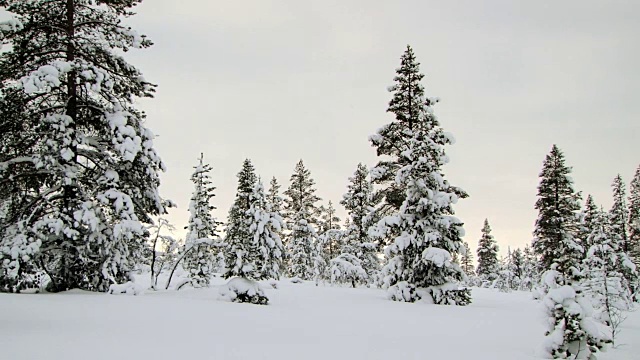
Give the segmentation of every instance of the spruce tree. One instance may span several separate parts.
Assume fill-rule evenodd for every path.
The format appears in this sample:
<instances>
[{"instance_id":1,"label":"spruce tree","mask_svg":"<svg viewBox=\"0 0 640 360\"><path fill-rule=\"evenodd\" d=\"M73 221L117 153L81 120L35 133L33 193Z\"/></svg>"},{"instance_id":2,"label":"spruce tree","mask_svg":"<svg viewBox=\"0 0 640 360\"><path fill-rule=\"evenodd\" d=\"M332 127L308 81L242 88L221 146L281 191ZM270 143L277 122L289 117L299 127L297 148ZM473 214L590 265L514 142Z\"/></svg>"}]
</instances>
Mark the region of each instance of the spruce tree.
<instances>
[{"instance_id":1,"label":"spruce tree","mask_svg":"<svg viewBox=\"0 0 640 360\"><path fill-rule=\"evenodd\" d=\"M477 254L478 258L477 275L481 277L484 280L495 280L498 274L499 267L498 254L499 248L495 240L491 234L491 230L488 219L485 219L481 238L478 243Z\"/></svg>"},{"instance_id":2,"label":"spruce tree","mask_svg":"<svg viewBox=\"0 0 640 360\"><path fill-rule=\"evenodd\" d=\"M235 274L253 280L280 279L284 249L280 236L280 233L284 225L284 221L280 215L272 209L271 205L265 194L262 183L258 181L253 190L250 198L251 204L247 213L249 220L249 231L253 236L247 239L242 243L235 244L236 248L236 253L242 253L245 258L241 262L236 259L235 268ZM253 273L247 269L250 267L254 268Z\"/></svg>"},{"instance_id":3,"label":"spruce tree","mask_svg":"<svg viewBox=\"0 0 640 360\"><path fill-rule=\"evenodd\" d=\"M353 176L349 178L349 182L346 193L343 196L341 203L346 209L349 216L349 226L346 227L344 241L349 247L350 253L358 258L370 282L374 281L380 269L380 262L377 251L378 246L373 238L369 235L369 230L374 224L371 214L375 205L373 195L373 186L368 178L369 172L365 164L359 163Z\"/></svg>"},{"instance_id":4,"label":"spruce tree","mask_svg":"<svg viewBox=\"0 0 640 360\"><path fill-rule=\"evenodd\" d=\"M592 244L589 243L589 235L593 232L594 228L594 219L599 212L597 207L591 195L588 195L586 199L585 204L580 217L580 230L579 232L581 243L583 247L584 253L583 257L586 257L586 252L588 251Z\"/></svg>"},{"instance_id":5,"label":"spruce tree","mask_svg":"<svg viewBox=\"0 0 640 360\"><path fill-rule=\"evenodd\" d=\"M329 201L327 206L320 206L319 211L320 215L319 219L318 230L319 239L322 244L323 251L326 256L328 261L339 254L341 243L340 245L342 234L340 222L341 220L336 214L336 210L333 206L332 201Z\"/></svg>"},{"instance_id":6,"label":"spruce tree","mask_svg":"<svg viewBox=\"0 0 640 360\"><path fill-rule=\"evenodd\" d=\"M301 159L297 164L290 179L290 187L283 193L288 196L285 200L285 213L287 217L287 227L291 230L287 238L286 247L289 264L288 274L303 280L311 280L314 276L314 270L317 253L317 233L314 226L317 222L318 208L315 204L321 199L315 195L315 182L311 177L309 170L305 166Z\"/></svg>"},{"instance_id":7,"label":"spruce tree","mask_svg":"<svg viewBox=\"0 0 640 360\"><path fill-rule=\"evenodd\" d=\"M211 212L217 208L211 204L211 200L215 195L210 176L211 166L203 162L203 154L201 154L198 165L194 167L195 170L191 177L193 183L195 188L189 206L189 211L190 215L188 225L186 228L188 230L185 241L185 251L187 251L184 258L183 268L187 271L191 280L191 284L195 287L208 287L213 270L216 265L216 255L211 243L219 240L218 227L220 224L213 216ZM203 243L200 239L209 239L210 242Z\"/></svg>"},{"instance_id":8,"label":"spruce tree","mask_svg":"<svg viewBox=\"0 0 640 360\"><path fill-rule=\"evenodd\" d=\"M594 317L609 326L612 341L615 341L615 336L619 330L619 326L623 319L622 312L630 309L631 293L625 274L635 274L635 270L627 267L631 264L626 253L621 247L622 243L618 229L613 221L615 216L613 213L607 214L600 212L593 215L593 231L589 236L589 242L591 246L584 261L586 274L585 288L595 301L595 305L597 312Z\"/></svg>"},{"instance_id":9,"label":"spruce tree","mask_svg":"<svg viewBox=\"0 0 640 360\"><path fill-rule=\"evenodd\" d=\"M640 269L640 165L636 171L634 176L630 184L630 189L628 209L628 223L629 233L628 242L629 240L628 250L631 257L636 266Z\"/></svg>"},{"instance_id":10,"label":"spruce tree","mask_svg":"<svg viewBox=\"0 0 640 360\"><path fill-rule=\"evenodd\" d=\"M393 95L386 111L394 114L395 119L378 130L376 134L371 136L369 140L376 149L377 155L383 157L371 171L371 179L373 183L380 185L379 196L383 198L381 205L383 214L391 214L399 209L405 198L405 188L395 181L396 173L404 166L408 164L408 160L401 153L408 147L412 137L412 132L425 125L422 119L425 101L424 88L420 81L425 77L420 72L417 60L411 47L407 47L401 58L401 66L397 69L394 79L394 85L388 89Z\"/></svg>"},{"instance_id":11,"label":"spruce tree","mask_svg":"<svg viewBox=\"0 0 640 360\"><path fill-rule=\"evenodd\" d=\"M463 242L464 251L461 254L460 264L463 270L468 277L471 277L475 275L475 272L473 264L473 255L469 246L467 242Z\"/></svg>"},{"instance_id":12,"label":"spruce tree","mask_svg":"<svg viewBox=\"0 0 640 360\"><path fill-rule=\"evenodd\" d=\"M610 213L610 217L612 226L612 230L616 232L621 241L621 248L625 253L629 253L630 249L628 238L628 233L627 229L628 223L628 210L626 202L626 194L625 185L619 173L614 179L612 184L613 194L613 204Z\"/></svg>"},{"instance_id":13,"label":"spruce tree","mask_svg":"<svg viewBox=\"0 0 640 360\"><path fill-rule=\"evenodd\" d=\"M526 245L523 251L523 274L521 282L521 288L523 289L532 290L535 284L539 283L540 276L538 271L539 267L538 261L536 256L529 245Z\"/></svg>"},{"instance_id":14,"label":"spruce tree","mask_svg":"<svg viewBox=\"0 0 640 360\"><path fill-rule=\"evenodd\" d=\"M416 288L426 288L434 303L466 305L470 302L470 293L468 289L459 290L454 284L464 278L462 269L451 261L454 253L459 253L463 246L461 237L463 233L462 222L454 216L453 205L459 199L467 196L464 191L449 184L440 168L448 162L444 147L454 142L453 137L442 130L432 108L435 100L426 98L416 89L418 69L412 52L409 47L402 58L402 65L396 78L396 85L392 87L394 98L390 104L396 115L396 120L382 128L370 140L378 149L378 154L390 156L392 160L380 162L372 172L372 178L378 181L394 179L394 185L389 189L398 190L403 194L396 199L387 194L386 201L392 203L393 212L378 222L373 234L382 239L389 238L393 240L386 250L388 261L383 270L383 286L389 287L389 297L394 300L413 302L420 298Z\"/></svg>"},{"instance_id":15,"label":"spruce tree","mask_svg":"<svg viewBox=\"0 0 640 360\"><path fill-rule=\"evenodd\" d=\"M156 87L144 79L140 71L122 58L122 53L134 48L148 48L152 42L123 23L140 0L87 1L83 0L0 0L0 6L12 15L12 19L0 24L0 43L12 45L0 54L0 205L4 207L5 216L0 217L0 290L18 291L29 273L45 270L51 277L49 291L61 291L74 288L105 292L111 283L125 282L146 241L146 226L153 216L164 214L169 204L158 195L159 173L166 168L153 147L154 134L144 125L145 114L134 106L136 98L151 97Z\"/></svg>"},{"instance_id":16,"label":"spruce tree","mask_svg":"<svg viewBox=\"0 0 640 360\"><path fill-rule=\"evenodd\" d=\"M591 316L590 306L582 291L583 274L580 270L584 251L577 236L580 230L579 224L580 194L573 191L573 182L569 175L572 169L565 165L564 155L557 146L553 145L551 152L547 155L540 175L541 179L538 189L538 199L535 206L539 213L534 232L533 249L540 257L540 267L546 271L542 276L547 293L543 300L546 314L549 318L546 334L545 351L548 356L555 358L590 358L610 340L601 336Z\"/></svg>"},{"instance_id":17,"label":"spruce tree","mask_svg":"<svg viewBox=\"0 0 640 360\"><path fill-rule=\"evenodd\" d=\"M557 146L553 145L551 152L546 156L540 176L541 180L538 189L538 198L535 207L539 212L534 231L534 238L532 245L535 253L540 256L540 267L545 270L551 269L551 265L556 263L562 267L558 271L566 272L581 260L583 249L576 238L578 231L578 219L577 212L580 208L580 193L576 193L573 188L573 181L570 176L571 168L566 166L563 153Z\"/></svg>"},{"instance_id":18,"label":"spruce tree","mask_svg":"<svg viewBox=\"0 0 640 360\"><path fill-rule=\"evenodd\" d=\"M253 165L249 159L245 159L243 163L242 168L237 175L238 181L236 196L233 204L229 211L225 239L225 254L226 270L224 277L240 276L244 277L246 273L242 268L242 264L247 261L245 257L247 252L245 248L247 240L253 238L253 233L250 228L251 221L251 217L248 213L252 204L252 195L254 188L258 181ZM251 269L246 271L251 273L255 269Z\"/></svg>"}]
</instances>

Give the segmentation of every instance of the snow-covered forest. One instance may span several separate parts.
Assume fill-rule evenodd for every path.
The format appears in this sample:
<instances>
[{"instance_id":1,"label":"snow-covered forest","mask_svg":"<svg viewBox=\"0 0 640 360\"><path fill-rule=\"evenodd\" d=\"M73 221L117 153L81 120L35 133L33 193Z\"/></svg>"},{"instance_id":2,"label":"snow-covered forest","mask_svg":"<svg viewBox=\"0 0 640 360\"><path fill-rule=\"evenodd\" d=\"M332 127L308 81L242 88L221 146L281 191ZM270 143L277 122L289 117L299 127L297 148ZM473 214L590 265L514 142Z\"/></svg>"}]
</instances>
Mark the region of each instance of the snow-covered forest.
<instances>
[{"instance_id":1,"label":"snow-covered forest","mask_svg":"<svg viewBox=\"0 0 640 360\"><path fill-rule=\"evenodd\" d=\"M267 169L257 169L250 156L236 166L236 188L222 189L214 181L217 168L204 149L184 161L190 164L191 198L165 199L160 186L163 174L169 171L154 143L154 119L143 110L160 88L129 60L129 52L144 51L154 43L128 24L141 0L0 0L10 19L0 23L0 309L0 357L8 359L168 359L172 358L267 359L386 359L390 358L479 359L634 359L640 349L640 276L640 166L627 184L621 175L611 174L611 208L605 208L593 196L580 192L559 140L541 161L531 236L519 248L502 245L492 232L493 219L487 214L475 249L470 246L466 220L456 216L457 203L472 202L474 197L447 175L448 153L457 141L447 129L447 119L437 117L439 99L426 92L425 68L411 45L405 47L389 80L386 111L391 121L360 136L367 139L377 160L358 159L351 175L345 178L343 196L321 199L313 170L303 159L291 164L290 179L278 179ZM167 213L178 205L187 209L189 216L182 224L171 220ZM231 207L221 209L215 194L235 193Z\"/></svg>"}]
</instances>

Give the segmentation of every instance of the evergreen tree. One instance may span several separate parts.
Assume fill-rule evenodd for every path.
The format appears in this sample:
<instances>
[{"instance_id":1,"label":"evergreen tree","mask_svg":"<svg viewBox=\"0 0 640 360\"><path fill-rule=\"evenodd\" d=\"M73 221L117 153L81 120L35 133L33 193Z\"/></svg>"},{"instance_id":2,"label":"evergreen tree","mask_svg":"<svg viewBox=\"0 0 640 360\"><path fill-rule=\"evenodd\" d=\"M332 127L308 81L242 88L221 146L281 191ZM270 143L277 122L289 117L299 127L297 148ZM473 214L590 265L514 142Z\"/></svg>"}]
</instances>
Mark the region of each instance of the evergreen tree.
<instances>
[{"instance_id":1,"label":"evergreen tree","mask_svg":"<svg viewBox=\"0 0 640 360\"><path fill-rule=\"evenodd\" d=\"M283 199L280 195L280 186L277 181L278 180L274 177L270 180L270 185L267 196L267 201L270 205L272 211L279 214L282 214L283 208Z\"/></svg>"},{"instance_id":2,"label":"evergreen tree","mask_svg":"<svg viewBox=\"0 0 640 360\"><path fill-rule=\"evenodd\" d=\"M576 212L580 209L580 194L573 191L573 181L570 176L571 168L565 165L564 155L558 147L554 144L551 151L547 156L540 174L541 179L538 189L538 199L534 207L540 212L535 225L533 245L534 252L540 256L540 266L545 270L550 269L552 264L557 263L562 267L558 270L564 273L580 261L584 250L579 244L575 237L578 227Z\"/></svg>"},{"instance_id":3,"label":"evergreen tree","mask_svg":"<svg viewBox=\"0 0 640 360\"><path fill-rule=\"evenodd\" d=\"M598 209L591 195L588 195L586 199L584 208L582 211L580 218L580 237L582 244L584 252L583 257L586 257L586 253L592 244L589 243L589 237L594 229L594 225L593 221L595 217L598 213Z\"/></svg>"},{"instance_id":4,"label":"evergreen tree","mask_svg":"<svg viewBox=\"0 0 640 360\"><path fill-rule=\"evenodd\" d=\"M252 203L252 194L258 180L253 165L249 159L245 159L243 163L242 168L237 175L238 181L236 197L229 212L226 231L225 242L225 253L226 271L223 277L228 278L234 276L246 277L248 272L253 272L254 269L243 271L242 264L248 260L244 257L246 254L246 244L248 239L252 239L254 234L250 228L252 218L249 213Z\"/></svg>"},{"instance_id":5,"label":"evergreen tree","mask_svg":"<svg viewBox=\"0 0 640 360\"><path fill-rule=\"evenodd\" d=\"M564 156L555 144L546 158L540 175L541 179L538 189L538 199L535 206L539 213L534 232L533 249L540 257L540 267L547 270L542 277L548 291L543 301L549 321L546 334L545 353L554 358L580 358L589 359L611 339L601 336L600 331L591 317L591 309L582 291L583 274L580 270L582 257L584 250L576 236L579 232L578 212L580 208L580 194L574 192L572 180L569 175L572 169L565 165Z\"/></svg>"},{"instance_id":6,"label":"evergreen tree","mask_svg":"<svg viewBox=\"0 0 640 360\"><path fill-rule=\"evenodd\" d=\"M612 184L613 192L613 205L610 211L610 217L612 226L612 230L616 232L621 241L621 248L625 253L629 253L630 249L627 232L628 218L628 210L626 202L626 194L625 185L619 173L614 179Z\"/></svg>"},{"instance_id":7,"label":"evergreen tree","mask_svg":"<svg viewBox=\"0 0 640 360\"><path fill-rule=\"evenodd\" d=\"M521 283L521 289L527 289L531 291L535 284L539 283L539 271L538 273L539 265L537 259L530 246L526 245L523 251L523 273Z\"/></svg>"},{"instance_id":8,"label":"evergreen tree","mask_svg":"<svg viewBox=\"0 0 640 360\"><path fill-rule=\"evenodd\" d=\"M193 183L195 188L190 202L189 209L190 216L188 224L186 228L188 230L185 241L185 251L189 251L185 254L183 266L190 276L191 282L194 287L207 287L216 262L216 257L213 249L209 243L200 243L200 239L218 240L219 236L218 231L219 222L212 216L211 212L216 209L210 202L215 195L210 176L211 166L203 162L203 154L201 154L198 165L194 167L195 170L191 177Z\"/></svg>"},{"instance_id":9,"label":"evergreen tree","mask_svg":"<svg viewBox=\"0 0 640 360\"><path fill-rule=\"evenodd\" d=\"M315 261L317 260L317 232L313 225L317 222L317 215L319 211L316 205L320 198L315 195L315 182L311 177L309 170L305 168L303 161L301 159L296 166L290 180L290 186L284 193L289 198L285 198L285 211L288 221L288 228L292 230L288 236L286 246L289 262L289 274L304 280L311 280L314 276Z\"/></svg>"},{"instance_id":10,"label":"evergreen tree","mask_svg":"<svg viewBox=\"0 0 640 360\"><path fill-rule=\"evenodd\" d=\"M390 155L393 160L381 162L372 172L372 177L378 181L394 179L396 184L390 189L399 189L403 194L398 201L392 200L388 193L385 200L394 202L394 212L381 220L373 233L379 238L390 238L394 241L387 247L386 255L389 260L383 271L383 285L389 288L390 299L413 302L419 298L416 287L426 288L434 303L466 305L471 301L469 289L458 290L454 283L463 279L464 275L459 265L452 263L452 254L462 250L462 222L453 216L453 204L459 199L467 196L464 191L449 184L440 168L448 162L444 147L453 142L453 137L442 130L432 108L435 100L427 99L413 90L404 90L406 84L400 79L417 73L417 64L409 47L402 59L403 64L398 72L397 83L391 90L398 94L404 92L409 94L413 100L392 100L390 108L396 109L396 120L383 128L370 139L378 149L378 155Z\"/></svg>"},{"instance_id":11,"label":"evergreen tree","mask_svg":"<svg viewBox=\"0 0 640 360\"><path fill-rule=\"evenodd\" d=\"M622 312L630 309L631 293L626 279L622 271L635 274L635 269L626 267L631 264L627 255L621 247L622 243L618 229L614 223L610 223L610 220L614 220L615 216L612 211L609 216L603 213L595 213L593 220L593 230L589 237L589 243L592 244L584 261L586 272L585 290L595 299L597 313L594 317L610 327L612 341L615 341L615 336L618 331L618 327L623 319Z\"/></svg>"},{"instance_id":12,"label":"evergreen tree","mask_svg":"<svg viewBox=\"0 0 640 360\"><path fill-rule=\"evenodd\" d=\"M320 215L319 228L319 239L322 244L323 252L326 256L328 261L339 254L341 244L341 239L342 235L340 221L342 220L336 215L336 211L333 206L332 201L328 201L328 207L320 206L319 211Z\"/></svg>"},{"instance_id":13,"label":"evergreen tree","mask_svg":"<svg viewBox=\"0 0 640 360\"><path fill-rule=\"evenodd\" d=\"M634 176L630 184L629 205L628 215L629 241L628 250L632 259L636 265L636 266L640 268L640 165L636 171Z\"/></svg>"},{"instance_id":14,"label":"evergreen tree","mask_svg":"<svg viewBox=\"0 0 640 360\"><path fill-rule=\"evenodd\" d=\"M380 263L377 250L379 246L376 243L369 235L369 229L374 225L372 213L374 210L373 188L371 183L368 179L368 170L366 166L360 163L357 168L353 176L349 178L349 184L341 202L347 211L350 220L345 232L345 243L349 248L347 252L357 257L360 261L361 265L365 271L370 282L374 281L380 269Z\"/></svg>"},{"instance_id":15,"label":"evergreen tree","mask_svg":"<svg viewBox=\"0 0 640 360\"><path fill-rule=\"evenodd\" d=\"M0 25L0 42L12 45L0 54L0 201L6 213L0 219L0 290L19 291L29 273L45 270L51 277L49 291L60 291L76 288L105 292L110 284L124 282L144 248L147 235L145 223L150 225L152 216L164 214L170 203L162 200L158 192L159 172L166 169L153 147L153 134L144 124L145 114L134 107L135 98L152 97L155 86L145 80L139 70L125 61L121 54L132 48L148 48L152 42L123 23L140 0L87 1L83 0L52 1L48 0L0 0L0 6L14 17Z\"/></svg>"},{"instance_id":16,"label":"evergreen tree","mask_svg":"<svg viewBox=\"0 0 640 360\"><path fill-rule=\"evenodd\" d=\"M460 264L462 269L469 278L475 275L475 272L473 264L473 255L469 246L467 242L463 242L464 251L461 252L462 256L461 257Z\"/></svg>"},{"instance_id":17,"label":"evergreen tree","mask_svg":"<svg viewBox=\"0 0 640 360\"><path fill-rule=\"evenodd\" d=\"M498 274L499 267L498 254L499 248L491 233L491 229L487 218L485 220L481 238L478 243L477 254L478 258L477 275L481 277L484 280L495 280Z\"/></svg>"},{"instance_id":18,"label":"evergreen tree","mask_svg":"<svg viewBox=\"0 0 640 360\"><path fill-rule=\"evenodd\" d=\"M522 250L518 248L512 254L511 261L512 267L512 271L516 280L517 284L514 288L520 288L520 285L524 277L525 272L524 269L525 263L525 259Z\"/></svg>"},{"instance_id":19,"label":"evergreen tree","mask_svg":"<svg viewBox=\"0 0 640 360\"><path fill-rule=\"evenodd\" d=\"M397 69L394 79L394 85L388 89L393 95L386 112L394 113L395 119L378 130L376 134L370 137L371 145L375 147L378 156L384 156L372 170L371 182L382 185L378 195L383 199L381 213L386 214L391 214L400 208L405 198L405 188L395 180L396 173L404 166L408 164L408 160L401 153L409 146L415 130L424 125L423 116L425 100L424 91L421 81L425 76L420 73L419 65L411 47L409 45L401 58L401 66Z\"/></svg>"},{"instance_id":20,"label":"evergreen tree","mask_svg":"<svg viewBox=\"0 0 640 360\"><path fill-rule=\"evenodd\" d=\"M270 203L265 195L262 183L258 181L254 188L250 198L251 204L250 208L247 213L250 220L249 225L249 229L253 236L247 239L242 243L236 245L236 253L242 253L246 258L242 262L236 261L236 269L232 269L237 275L254 280L275 279L279 279L281 273L284 248L280 237L280 233L284 225L284 221L280 215L272 209ZM254 267L253 273L249 272L248 267Z\"/></svg>"}]
</instances>

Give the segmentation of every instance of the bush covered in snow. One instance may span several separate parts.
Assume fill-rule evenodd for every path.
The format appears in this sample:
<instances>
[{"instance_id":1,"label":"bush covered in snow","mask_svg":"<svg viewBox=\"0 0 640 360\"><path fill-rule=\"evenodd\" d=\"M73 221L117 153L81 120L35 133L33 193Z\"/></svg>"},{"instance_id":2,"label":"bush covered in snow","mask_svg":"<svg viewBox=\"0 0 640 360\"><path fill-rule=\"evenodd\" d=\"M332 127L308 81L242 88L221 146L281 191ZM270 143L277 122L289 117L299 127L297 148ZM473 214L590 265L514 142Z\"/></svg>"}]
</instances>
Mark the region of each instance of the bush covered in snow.
<instances>
[{"instance_id":1,"label":"bush covered in snow","mask_svg":"<svg viewBox=\"0 0 640 360\"><path fill-rule=\"evenodd\" d=\"M360 259L351 254L343 253L330 261L331 266L330 270L331 274L331 283L350 284L355 288L357 284L366 283L368 277L366 272L362 267Z\"/></svg>"},{"instance_id":2,"label":"bush covered in snow","mask_svg":"<svg viewBox=\"0 0 640 360\"><path fill-rule=\"evenodd\" d=\"M144 290L143 286L142 286L131 281L121 284L113 284L109 286L108 294L117 295L123 294L128 295L138 295L143 294Z\"/></svg>"},{"instance_id":3,"label":"bush covered in snow","mask_svg":"<svg viewBox=\"0 0 640 360\"><path fill-rule=\"evenodd\" d=\"M220 287L219 293L221 298L228 301L264 305L268 304L268 300L258 282L244 278L239 277L235 277L226 284Z\"/></svg>"}]
</instances>

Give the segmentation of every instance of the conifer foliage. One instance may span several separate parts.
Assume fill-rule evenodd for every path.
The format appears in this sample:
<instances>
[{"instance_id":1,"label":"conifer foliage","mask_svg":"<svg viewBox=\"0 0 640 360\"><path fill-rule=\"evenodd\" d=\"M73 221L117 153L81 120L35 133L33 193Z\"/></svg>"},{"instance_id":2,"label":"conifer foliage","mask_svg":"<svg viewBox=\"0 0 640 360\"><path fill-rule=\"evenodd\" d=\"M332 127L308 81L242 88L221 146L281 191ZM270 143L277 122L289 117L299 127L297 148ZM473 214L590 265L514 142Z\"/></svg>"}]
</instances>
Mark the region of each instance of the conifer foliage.
<instances>
[{"instance_id":1,"label":"conifer foliage","mask_svg":"<svg viewBox=\"0 0 640 360\"><path fill-rule=\"evenodd\" d=\"M369 140L376 149L378 157L383 157L372 170L372 183L382 185L379 194L383 198L382 204L382 213L391 213L398 210L402 204L405 197L405 188L395 180L396 173L409 162L402 154L408 147L415 130L426 125L423 119L425 101L424 88L420 81L425 77L420 72L418 63L412 48L408 46L401 58L401 66L397 69L394 84L389 90L393 95L387 110L395 115L395 120L379 129L376 134L372 135Z\"/></svg>"},{"instance_id":2,"label":"conifer foliage","mask_svg":"<svg viewBox=\"0 0 640 360\"><path fill-rule=\"evenodd\" d=\"M538 199L535 206L539 213L534 232L533 249L540 257L541 268L547 271L541 276L548 291L543 300L548 318L545 345L545 353L552 358L576 358L591 359L596 352L611 341L592 318L592 307L582 290L583 274L580 269L584 251L577 238L579 231L578 215L580 194L573 191L573 180L569 176L571 169L565 165L564 155L555 144L546 158L540 175L541 179L538 189Z\"/></svg>"},{"instance_id":3,"label":"conifer foliage","mask_svg":"<svg viewBox=\"0 0 640 360\"><path fill-rule=\"evenodd\" d=\"M225 251L226 271L223 277L228 278L233 276L248 277L255 272L255 264L253 264L253 255L250 254L248 242L252 241L254 234L250 227L253 219L249 211L252 205L254 189L258 181L256 173L253 165L249 159L245 159L243 163L241 171L237 174L238 181L236 197L229 212L225 238Z\"/></svg>"},{"instance_id":4,"label":"conifer foliage","mask_svg":"<svg viewBox=\"0 0 640 360\"><path fill-rule=\"evenodd\" d=\"M630 184L628 219L629 235L629 252L632 259L638 268L640 268L640 165L636 171L634 176Z\"/></svg>"},{"instance_id":5,"label":"conifer foliage","mask_svg":"<svg viewBox=\"0 0 640 360\"><path fill-rule=\"evenodd\" d=\"M360 261L363 268L367 274L367 277L371 283L375 278L380 269L380 264L377 251L378 247L373 238L370 237L369 230L374 224L372 220L371 214L375 205L373 197L373 187L368 177L369 172L366 165L359 163L353 176L349 178L349 184L346 192L343 196L341 203L346 209L350 219L349 224L345 231L344 242L347 249L343 249L342 251L356 256Z\"/></svg>"},{"instance_id":6,"label":"conifer foliage","mask_svg":"<svg viewBox=\"0 0 640 360\"><path fill-rule=\"evenodd\" d=\"M546 157L540 176L541 180L538 189L538 199L534 207L540 212L535 224L533 246L534 251L540 258L540 267L545 270L550 269L552 264L557 263L562 266L561 272L566 272L581 260L583 249L576 238L578 227L578 218L577 213L580 209L580 194L575 192L573 188L573 181L570 176L571 168L566 166L564 156L560 149L554 144L551 151Z\"/></svg>"},{"instance_id":7,"label":"conifer foliage","mask_svg":"<svg viewBox=\"0 0 640 360\"><path fill-rule=\"evenodd\" d=\"M290 230L286 246L289 264L289 275L305 280L310 280L314 278L314 264L318 255L316 249L318 238L314 225L317 221L318 209L316 203L321 199L315 195L315 182L301 159L296 165L290 180L290 186L284 193L287 197L285 201L285 208L287 219L287 226Z\"/></svg>"},{"instance_id":8,"label":"conifer foliage","mask_svg":"<svg viewBox=\"0 0 640 360\"><path fill-rule=\"evenodd\" d=\"M188 230L185 241L185 253L183 267L189 275L191 283L194 287L207 287L214 269L216 260L216 255L212 246L213 242L219 242L218 226L221 224L212 216L212 211L216 209L211 203L212 199L215 195L211 180L210 173L212 169L209 164L204 163L203 154L201 154L198 165L194 167L194 172L190 178L194 184L194 191L189 206L189 211L190 215L187 230Z\"/></svg>"},{"instance_id":9,"label":"conifer foliage","mask_svg":"<svg viewBox=\"0 0 640 360\"><path fill-rule=\"evenodd\" d=\"M613 204L610 213L610 217L613 231L615 231L621 240L621 246L623 251L628 253L630 250L627 227L628 225L628 210L626 202L626 194L625 185L619 173L614 179L612 184L613 196Z\"/></svg>"},{"instance_id":10,"label":"conifer foliage","mask_svg":"<svg viewBox=\"0 0 640 360\"><path fill-rule=\"evenodd\" d=\"M165 168L153 146L153 134L143 123L145 115L134 107L135 98L152 97L155 86L146 81L138 69L128 63L120 54L133 48L146 48L153 44L121 21L132 14L131 9L141 1L134 0L87 1L83 0L51 1L47 0L0 0L0 6L13 15L13 19L0 24L0 42L12 47L0 55L0 122L2 135L0 157L0 202L4 207L5 216L0 217L0 289L7 291L20 291L26 274L44 270L51 276L50 291L60 291L75 288L97 291L107 291L109 284L125 282L144 243L146 235L144 223L150 223L151 216L163 214L168 203L159 198L159 172Z\"/></svg>"},{"instance_id":11,"label":"conifer foliage","mask_svg":"<svg viewBox=\"0 0 640 360\"><path fill-rule=\"evenodd\" d=\"M383 285L389 288L390 299L412 302L421 298L419 288L425 288L435 303L465 305L470 302L470 293L468 289L459 290L454 283L464 278L462 269L452 261L452 254L460 252L463 246L461 237L464 233L461 221L454 216L453 205L458 199L468 196L464 191L449 184L440 168L448 162L444 147L454 142L452 135L444 132L439 124L431 106L437 101L423 97L419 81L422 77L410 46L402 57L401 67L397 70L396 83L390 90L395 93L389 107L396 113L396 120L385 126L370 138L380 155L391 155L391 160L380 162L372 172L372 177L379 180L395 179L391 189L399 189L403 192L396 211L381 220L373 231L377 237L394 239L386 250L388 262L383 271ZM391 200L387 193L387 202Z\"/></svg>"},{"instance_id":12,"label":"conifer foliage","mask_svg":"<svg viewBox=\"0 0 640 360\"><path fill-rule=\"evenodd\" d=\"M491 229L487 218L485 220L482 232L482 236L478 243L477 253L478 259L477 275L483 279L481 280L495 280L498 274L499 267L498 254L499 248L494 238L491 234Z\"/></svg>"}]
</instances>

